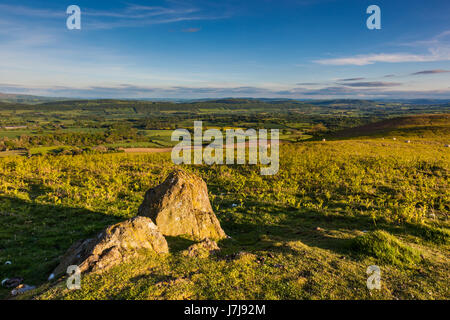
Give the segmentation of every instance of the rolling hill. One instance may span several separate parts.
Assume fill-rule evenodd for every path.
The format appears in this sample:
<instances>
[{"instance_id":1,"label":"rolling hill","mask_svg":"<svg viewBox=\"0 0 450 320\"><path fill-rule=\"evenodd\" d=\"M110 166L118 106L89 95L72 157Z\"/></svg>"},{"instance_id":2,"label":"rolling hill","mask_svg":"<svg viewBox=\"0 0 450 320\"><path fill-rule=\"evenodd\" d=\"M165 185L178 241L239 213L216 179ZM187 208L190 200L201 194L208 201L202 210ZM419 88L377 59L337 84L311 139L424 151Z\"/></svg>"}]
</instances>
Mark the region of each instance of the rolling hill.
<instances>
[{"instance_id":1,"label":"rolling hill","mask_svg":"<svg viewBox=\"0 0 450 320\"><path fill-rule=\"evenodd\" d=\"M423 115L418 115L397 117L376 122L352 128L342 130L330 135L330 138L346 138L388 136L396 135L405 136L416 136L420 138L423 138L431 134L439 132L439 134L443 137L447 136L450 132L450 114L427 114Z\"/></svg>"}]
</instances>

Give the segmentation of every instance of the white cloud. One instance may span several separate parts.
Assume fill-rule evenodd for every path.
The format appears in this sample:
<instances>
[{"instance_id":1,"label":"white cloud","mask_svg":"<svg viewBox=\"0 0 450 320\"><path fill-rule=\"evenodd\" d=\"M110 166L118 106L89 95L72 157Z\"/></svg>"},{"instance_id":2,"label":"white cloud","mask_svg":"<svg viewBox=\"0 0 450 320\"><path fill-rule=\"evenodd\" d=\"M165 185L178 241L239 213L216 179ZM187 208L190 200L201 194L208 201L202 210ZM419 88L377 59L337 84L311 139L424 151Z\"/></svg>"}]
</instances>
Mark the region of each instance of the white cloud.
<instances>
[{"instance_id":1,"label":"white cloud","mask_svg":"<svg viewBox=\"0 0 450 320\"><path fill-rule=\"evenodd\" d=\"M420 55L404 53L385 54L385 53L378 54L360 55L355 56L351 57L339 58L316 60L314 62L325 65L354 65L361 66L373 64L378 62L391 63L414 62L425 62L442 61L446 61L450 60L450 56L449 52L443 51L433 50L428 54Z\"/></svg>"},{"instance_id":2,"label":"white cloud","mask_svg":"<svg viewBox=\"0 0 450 320\"><path fill-rule=\"evenodd\" d=\"M423 47L427 51L422 54L415 54L402 52L400 53L387 53L367 54L363 54L346 57L314 60L314 62L324 65L336 65L340 66L345 65L352 65L361 66L373 64L380 62L385 63L423 62L450 61L450 46L446 38L450 35L450 30L441 33L429 40L417 41L406 45L413 47Z\"/></svg>"}]
</instances>

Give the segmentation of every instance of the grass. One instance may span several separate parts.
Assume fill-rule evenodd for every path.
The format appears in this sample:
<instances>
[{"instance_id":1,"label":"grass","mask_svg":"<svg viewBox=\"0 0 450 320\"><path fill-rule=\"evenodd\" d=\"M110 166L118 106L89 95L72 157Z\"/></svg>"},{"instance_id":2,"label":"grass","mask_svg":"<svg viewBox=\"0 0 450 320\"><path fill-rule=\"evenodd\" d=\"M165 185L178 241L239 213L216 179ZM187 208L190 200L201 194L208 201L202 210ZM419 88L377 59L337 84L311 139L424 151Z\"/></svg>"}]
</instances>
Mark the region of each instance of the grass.
<instances>
[{"instance_id":1,"label":"grass","mask_svg":"<svg viewBox=\"0 0 450 320\"><path fill-rule=\"evenodd\" d=\"M60 146L41 147L38 147L30 148L30 153L33 155L40 154L44 155L50 152L61 149L68 149L71 147L62 145Z\"/></svg>"},{"instance_id":2,"label":"grass","mask_svg":"<svg viewBox=\"0 0 450 320\"><path fill-rule=\"evenodd\" d=\"M420 115L394 118L376 122L354 128L348 128L333 134L330 138L353 138L357 139L366 138L396 138L400 140L405 139L409 139L419 141L438 143L449 143L448 139L450 135L450 114L430 114L428 115Z\"/></svg>"},{"instance_id":3,"label":"grass","mask_svg":"<svg viewBox=\"0 0 450 320\"><path fill-rule=\"evenodd\" d=\"M174 167L168 154L114 154L66 156L7 157L0 160L0 278L20 276L29 284L42 286L22 298L57 299L286 299L449 299L448 218L450 200L449 175L450 166L449 149L426 143L406 143L377 139L325 141L280 145L280 171L276 176L261 177L257 166L186 166L207 180L212 205L224 229L232 238L219 244L222 249L217 256L198 260L183 256L180 252L193 242L175 238L168 240L171 251L169 255L158 257L143 252L143 258L129 262L111 270L105 275L90 275L83 277L82 290L70 292L63 288L64 282L49 285L45 280L58 262L58 258L74 241L92 236L110 224L134 216L146 190L160 183ZM370 292L366 287L366 267L377 263L382 269L382 290ZM1 288L0 295L6 298L8 291ZM3 265L6 260L12 261L12 265Z\"/></svg>"},{"instance_id":4,"label":"grass","mask_svg":"<svg viewBox=\"0 0 450 320\"><path fill-rule=\"evenodd\" d=\"M38 135L35 131L37 130L23 129L5 130L1 130L0 128L0 137L14 138L18 138L22 135L29 135L33 134L34 135Z\"/></svg>"},{"instance_id":5,"label":"grass","mask_svg":"<svg viewBox=\"0 0 450 320\"><path fill-rule=\"evenodd\" d=\"M9 151L4 151L0 152L0 157L20 156L26 155L26 151L22 150L13 150Z\"/></svg>"},{"instance_id":6,"label":"grass","mask_svg":"<svg viewBox=\"0 0 450 320\"><path fill-rule=\"evenodd\" d=\"M401 267L407 267L417 265L421 260L420 253L416 250L401 242L394 236L385 231L377 230L355 238L352 240L351 245L352 250L358 253L375 257L377 260L386 264L390 264Z\"/></svg>"},{"instance_id":7,"label":"grass","mask_svg":"<svg viewBox=\"0 0 450 320\"><path fill-rule=\"evenodd\" d=\"M419 229L419 235L425 240L439 245L444 244L448 244L450 241L450 233L448 229L438 228L437 227L421 226Z\"/></svg>"}]
</instances>

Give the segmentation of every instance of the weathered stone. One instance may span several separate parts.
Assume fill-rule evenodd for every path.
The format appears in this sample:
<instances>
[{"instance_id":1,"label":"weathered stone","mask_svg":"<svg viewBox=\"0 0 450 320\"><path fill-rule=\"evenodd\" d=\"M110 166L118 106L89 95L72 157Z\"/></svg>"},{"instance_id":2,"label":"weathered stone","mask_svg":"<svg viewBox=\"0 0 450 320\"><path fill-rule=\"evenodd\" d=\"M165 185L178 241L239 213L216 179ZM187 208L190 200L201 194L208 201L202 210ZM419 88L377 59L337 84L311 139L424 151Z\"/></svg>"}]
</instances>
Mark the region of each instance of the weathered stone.
<instances>
[{"instance_id":1,"label":"weathered stone","mask_svg":"<svg viewBox=\"0 0 450 320\"><path fill-rule=\"evenodd\" d=\"M32 286L25 284L21 284L11 291L11 295L14 296L16 296L24 293L28 291L33 290L37 287L33 286Z\"/></svg>"},{"instance_id":2,"label":"weathered stone","mask_svg":"<svg viewBox=\"0 0 450 320\"><path fill-rule=\"evenodd\" d=\"M5 279L1 282L2 286L6 287L7 288L15 288L19 286L23 281L23 278L19 277L15 277L15 278L8 279L10 278Z\"/></svg>"},{"instance_id":3,"label":"weathered stone","mask_svg":"<svg viewBox=\"0 0 450 320\"><path fill-rule=\"evenodd\" d=\"M211 240L207 238L200 242L192 245L182 252L183 255L191 257L204 258L205 258L214 253L220 250L220 249L216 242Z\"/></svg>"},{"instance_id":4,"label":"weathered stone","mask_svg":"<svg viewBox=\"0 0 450 320\"><path fill-rule=\"evenodd\" d=\"M143 202L139 208L138 215L150 217L156 224L163 234L169 236L187 235L197 239L203 239L208 238L217 240L227 237L213 211L208 197L208 193L206 184L199 176L178 170L171 173L163 183L147 191Z\"/></svg>"},{"instance_id":5,"label":"weathered stone","mask_svg":"<svg viewBox=\"0 0 450 320\"><path fill-rule=\"evenodd\" d=\"M150 218L142 217L136 217L108 227L95 238L79 241L70 247L50 277L51 278L58 277L66 273L68 266L73 265L79 266L81 272L91 271L96 272L103 271L118 264L136 254L138 249L146 249L151 250L157 253L168 253L168 246L164 237Z\"/></svg>"}]
</instances>

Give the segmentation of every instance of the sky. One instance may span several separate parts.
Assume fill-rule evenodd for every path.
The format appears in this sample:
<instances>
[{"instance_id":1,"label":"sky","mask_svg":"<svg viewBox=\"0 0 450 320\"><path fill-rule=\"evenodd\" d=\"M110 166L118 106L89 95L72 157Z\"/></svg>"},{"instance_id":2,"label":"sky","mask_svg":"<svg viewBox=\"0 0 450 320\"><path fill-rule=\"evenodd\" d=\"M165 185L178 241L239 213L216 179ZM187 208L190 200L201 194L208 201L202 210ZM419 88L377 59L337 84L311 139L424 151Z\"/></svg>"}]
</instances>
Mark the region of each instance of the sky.
<instances>
[{"instance_id":1,"label":"sky","mask_svg":"<svg viewBox=\"0 0 450 320\"><path fill-rule=\"evenodd\" d=\"M417 98L450 99L450 1L436 0L239 0L154 0L96 1L74 0L0 0L0 92L78 98L195 98L250 97L310 99L344 98L367 99L398 99ZM66 25L67 7L75 4L81 8L81 30L69 30ZM378 5L381 11L381 29L368 30L366 22L370 15L366 11L370 5Z\"/></svg>"}]
</instances>

